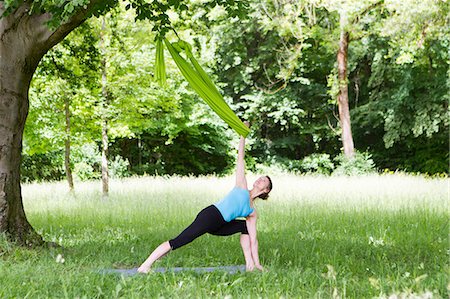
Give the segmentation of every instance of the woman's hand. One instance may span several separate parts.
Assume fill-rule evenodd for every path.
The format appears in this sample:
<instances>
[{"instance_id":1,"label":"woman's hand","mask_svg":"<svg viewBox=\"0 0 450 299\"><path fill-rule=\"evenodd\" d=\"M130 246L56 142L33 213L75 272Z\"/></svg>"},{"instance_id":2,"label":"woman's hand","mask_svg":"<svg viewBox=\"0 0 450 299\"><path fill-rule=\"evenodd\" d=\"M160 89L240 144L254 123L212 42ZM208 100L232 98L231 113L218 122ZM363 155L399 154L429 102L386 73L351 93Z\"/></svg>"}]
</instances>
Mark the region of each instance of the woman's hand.
<instances>
[{"instance_id":1,"label":"woman's hand","mask_svg":"<svg viewBox=\"0 0 450 299\"><path fill-rule=\"evenodd\" d=\"M248 127L250 128L250 125L249 121L244 121L243 123Z\"/></svg>"}]
</instances>

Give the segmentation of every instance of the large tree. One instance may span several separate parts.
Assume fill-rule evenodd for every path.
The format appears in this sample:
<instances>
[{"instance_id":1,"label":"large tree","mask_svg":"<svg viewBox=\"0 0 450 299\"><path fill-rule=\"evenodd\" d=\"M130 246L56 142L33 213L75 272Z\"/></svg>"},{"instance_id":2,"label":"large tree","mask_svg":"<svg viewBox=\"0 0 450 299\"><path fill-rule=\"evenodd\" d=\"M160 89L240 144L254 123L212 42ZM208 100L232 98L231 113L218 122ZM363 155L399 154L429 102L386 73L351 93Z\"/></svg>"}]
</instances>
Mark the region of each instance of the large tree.
<instances>
[{"instance_id":1,"label":"large tree","mask_svg":"<svg viewBox=\"0 0 450 299\"><path fill-rule=\"evenodd\" d=\"M25 215L22 202L20 182L20 170L23 132L29 106L28 95L29 86L34 73L43 55L83 22L92 13L94 8L99 9L97 2L93 0L80 6L70 2L60 7L39 2L25 1L0 1L0 143L0 232L6 233L20 243L41 243L41 239L34 231L28 222ZM106 9L106 4L101 5Z\"/></svg>"}]
</instances>

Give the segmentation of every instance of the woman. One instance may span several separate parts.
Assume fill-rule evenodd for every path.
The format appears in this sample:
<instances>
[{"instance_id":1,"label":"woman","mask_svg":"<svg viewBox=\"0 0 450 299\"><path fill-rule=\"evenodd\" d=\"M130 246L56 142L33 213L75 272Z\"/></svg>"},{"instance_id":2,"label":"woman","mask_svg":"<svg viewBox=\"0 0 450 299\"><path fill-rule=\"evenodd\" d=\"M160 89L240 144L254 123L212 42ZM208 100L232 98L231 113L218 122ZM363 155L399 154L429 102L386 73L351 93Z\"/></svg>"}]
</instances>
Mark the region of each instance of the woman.
<instances>
[{"instance_id":1,"label":"woman","mask_svg":"<svg viewBox=\"0 0 450 299\"><path fill-rule=\"evenodd\" d=\"M180 235L173 239L160 244L150 255L147 259L137 270L142 273L148 273L154 262L167 254L170 250L174 250L191 242L198 237L206 233L222 236L230 235L241 232L240 242L244 255L246 263L246 271L252 271L255 269L264 270L259 261L258 250L258 243L256 233L257 214L254 205L255 198L267 199L268 195L272 188L272 184L271 179L267 176L263 176L255 181L251 190L247 189L247 181L245 175L245 164L244 159L245 139L241 136L238 152L236 175L236 185L230 193L220 201L203 209L197 216L193 223L184 230ZM246 220L236 220L237 217L246 217Z\"/></svg>"}]
</instances>

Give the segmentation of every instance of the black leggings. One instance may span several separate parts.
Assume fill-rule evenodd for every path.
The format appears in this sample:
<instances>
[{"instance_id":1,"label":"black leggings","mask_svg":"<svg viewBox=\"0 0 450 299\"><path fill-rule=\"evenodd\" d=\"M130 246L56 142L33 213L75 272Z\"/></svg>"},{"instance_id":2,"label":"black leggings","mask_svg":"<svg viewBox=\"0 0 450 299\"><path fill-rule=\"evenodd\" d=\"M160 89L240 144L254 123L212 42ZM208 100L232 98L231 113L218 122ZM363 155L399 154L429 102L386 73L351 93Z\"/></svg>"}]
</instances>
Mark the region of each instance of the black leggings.
<instances>
[{"instance_id":1,"label":"black leggings","mask_svg":"<svg viewBox=\"0 0 450 299\"><path fill-rule=\"evenodd\" d=\"M226 236L231 235L239 232L243 234L248 234L245 220L233 220L229 222L226 222L218 209L214 205L210 205L199 212L194 221L180 234L176 238L169 240L172 251L191 242L200 236L206 233L213 234L211 235Z\"/></svg>"}]
</instances>

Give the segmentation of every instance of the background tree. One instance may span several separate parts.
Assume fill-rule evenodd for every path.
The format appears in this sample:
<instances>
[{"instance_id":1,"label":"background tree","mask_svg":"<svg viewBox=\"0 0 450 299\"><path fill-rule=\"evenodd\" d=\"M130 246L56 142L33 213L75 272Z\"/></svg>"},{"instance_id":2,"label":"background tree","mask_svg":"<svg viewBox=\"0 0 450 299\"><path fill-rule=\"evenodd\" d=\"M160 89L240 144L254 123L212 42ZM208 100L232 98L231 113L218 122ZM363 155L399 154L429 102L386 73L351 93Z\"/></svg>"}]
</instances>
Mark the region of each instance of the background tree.
<instances>
[{"instance_id":1,"label":"background tree","mask_svg":"<svg viewBox=\"0 0 450 299\"><path fill-rule=\"evenodd\" d=\"M310 7L281 5L269 1L262 3L251 3L248 19L234 20L229 26L223 9L217 8L210 12L198 8L196 16L196 24L192 25L196 32L202 25L211 32L210 36L198 40L198 45L207 52L216 51L214 58L209 60L216 62L210 64L216 72L224 92L244 111L254 124L255 142L252 155L262 162L299 160L305 156L319 150L335 153L336 145L327 141L335 139L335 132L329 129L328 121L334 123L333 107L328 100L322 101L327 95L326 67L335 60L329 56L329 49L318 42L316 35L321 34L317 29L313 29L309 17L313 17ZM331 21L325 18L324 23Z\"/></svg>"},{"instance_id":2,"label":"background tree","mask_svg":"<svg viewBox=\"0 0 450 299\"><path fill-rule=\"evenodd\" d=\"M337 85L337 102L339 110L339 116L344 153L347 158L353 157L354 151L354 145L351 127L351 123L348 92L348 58L349 44L352 40L361 38L370 32L370 27L366 21L364 23L366 14L371 13L374 9L383 4L383 1L376 1L326 1L322 4L328 11L332 12L336 11L338 13L339 25L339 46L337 52L337 83L333 83ZM369 24L378 21L376 18L370 18Z\"/></svg>"},{"instance_id":3,"label":"background tree","mask_svg":"<svg viewBox=\"0 0 450 299\"><path fill-rule=\"evenodd\" d=\"M106 50L107 49L105 31L106 33L106 25L105 18L104 15L101 19L100 40L99 46L101 55L101 88L102 92L101 103L101 117L102 139L102 146L101 150L102 156L101 170L102 182L102 192L103 198L107 198L109 191L109 184L108 161L108 152L109 142L108 133L109 117L107 112L109 107L110 98L108 90L107 68L108 62Z\"/></svg>"}]
</instances>

